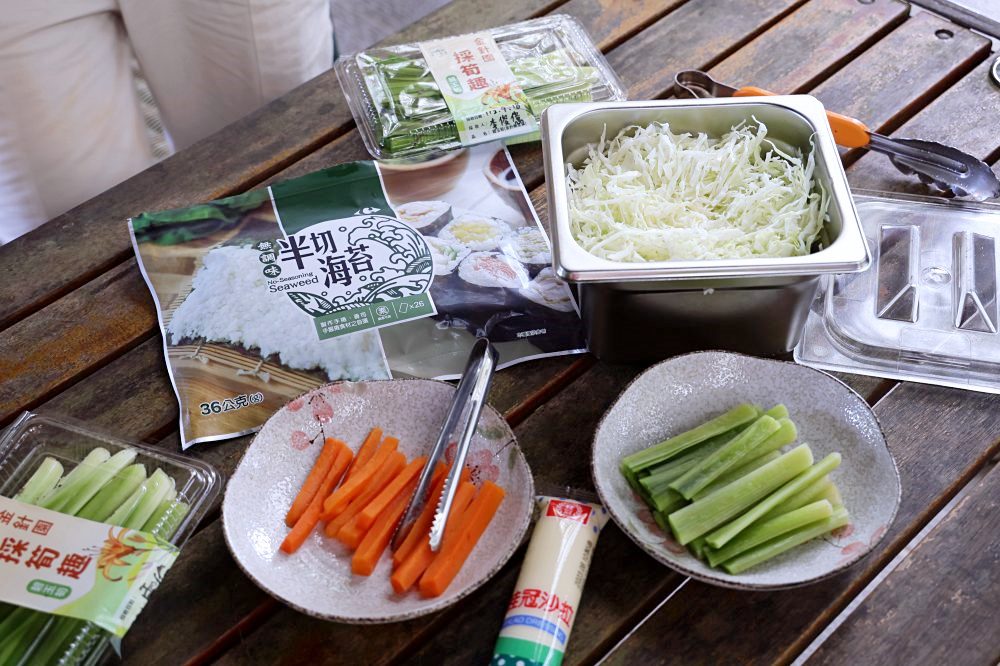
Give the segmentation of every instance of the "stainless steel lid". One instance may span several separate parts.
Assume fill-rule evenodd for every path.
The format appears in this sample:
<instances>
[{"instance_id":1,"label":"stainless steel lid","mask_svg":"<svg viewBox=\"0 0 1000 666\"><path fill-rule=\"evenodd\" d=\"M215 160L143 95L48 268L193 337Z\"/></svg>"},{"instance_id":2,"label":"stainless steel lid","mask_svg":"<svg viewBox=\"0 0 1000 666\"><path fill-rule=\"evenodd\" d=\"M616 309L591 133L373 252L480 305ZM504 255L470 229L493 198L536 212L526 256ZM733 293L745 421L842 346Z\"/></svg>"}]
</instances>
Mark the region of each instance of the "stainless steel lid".
<instances>
[{"instance_id":1,"label":"stainless steel lid","mask_svg":"<svg viewBox=\"0 0 1000 666\"><path fill-rule=\"evenodd\" d=\"M555 271L563 278L578 283L729 277L749 277L805 275L857 272L869 267L870 255L852 200L843 167L821 102L807 95L786 96L568 104L553 105L543 113L541 126ZM819 251L802 257L675 261L637 263L615 262L593 256L574 240L570 226L566 177L566 163L578 164L586 157L588 145L598 141L604 129L610 137L629 126L667 121L674 131L704 132L718 137L742 121L755 118L768 126L768 138L806 152L816 146L816 177L831 196L828 226L829 244Z\"/></svg>"}]
</instances>

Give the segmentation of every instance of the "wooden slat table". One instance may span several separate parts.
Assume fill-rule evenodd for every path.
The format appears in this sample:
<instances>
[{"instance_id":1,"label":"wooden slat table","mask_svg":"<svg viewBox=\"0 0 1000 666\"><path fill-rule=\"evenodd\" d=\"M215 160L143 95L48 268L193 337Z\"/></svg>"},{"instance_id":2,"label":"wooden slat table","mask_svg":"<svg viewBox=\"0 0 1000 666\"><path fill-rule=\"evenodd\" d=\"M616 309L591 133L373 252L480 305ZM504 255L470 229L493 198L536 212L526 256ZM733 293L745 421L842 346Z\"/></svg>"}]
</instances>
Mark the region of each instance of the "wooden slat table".
<instances>
[{"instance_id":1,"label":"wooden slat table","mask_svg":"<svg viewBox=\"0 0 1000 666\"><path fill-rule=\"evenodd\" d=\"M995 532L1000 501L1000 470L989 469L1000 447L1000 397L845 375L844 379L875 406L902 474L903 502L897 519L876 551L841 576L798 591L748 594L692 582L651 560L611 525L599 542L567 655L570 664L738 663L812 661L819 663L995 663L1000 655L1000 552ZM367 157L333 73L326 73L233 125L0 249L0 427L28 407L54 410L165 448L177 450L176 405L166 374L154 309L133 257L123 219L129 215L228 195L340 162ZM943 141L994 162L1000 157L1000 91L987 77L996 49L981 35L894 0L534 0L456 0L389 41L406 41L464 32L555 12L573 15L586 26L636 99L668 98L676 69L703 68L722 80L818 96L829 108L856 115L881 132ZM486 663L523 555L520 550L494 580L450 610L405 623L375 627L339 625L310 619L277 603L252 584L233 563L222 539L218 507L214 507L123 644L128 663ZM512 424L538 480L590 488L589 441L600 415L642 367L613 365L584 356L529 363L498 373L490 399ZM897 173L882 157L853 151L842 154L853 187L920 193L922 185ZM533 144L511 150L542 219L546 209L540 150ZM250 438L197 447L190 453L231 475Z\"/></svg>"}]
</instances>

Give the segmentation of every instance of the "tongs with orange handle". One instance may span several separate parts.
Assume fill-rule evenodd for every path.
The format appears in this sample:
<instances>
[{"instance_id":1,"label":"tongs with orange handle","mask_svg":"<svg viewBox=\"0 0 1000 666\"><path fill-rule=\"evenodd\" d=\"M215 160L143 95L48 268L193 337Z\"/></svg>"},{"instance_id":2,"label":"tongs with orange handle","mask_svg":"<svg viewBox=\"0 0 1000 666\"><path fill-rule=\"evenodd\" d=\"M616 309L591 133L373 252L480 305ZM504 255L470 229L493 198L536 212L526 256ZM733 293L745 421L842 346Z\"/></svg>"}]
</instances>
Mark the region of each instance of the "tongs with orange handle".
<instances>
[{"instance_id":1,"label":"tongs with orange handle","mask_svg":"<svg viewBox=\"0 0 1000 666\"><path fill-rule=\"evenodd\" d=\"M906 175L915 174L924 182L935 185L946 192L958 196L969 196L978 200L1000 197L1000 181L987 164L971 155L940 143L914 139L892 138L873 132L862 121L827 110L826 114L836 143L846 148L865 148L888 155L894 166ZM706 73L698 70L682 70L675 75L675 91L678 95L697 98L770 96L776 94L754 86L736 87L719 82Z\"/></svg>"}]
</instances>

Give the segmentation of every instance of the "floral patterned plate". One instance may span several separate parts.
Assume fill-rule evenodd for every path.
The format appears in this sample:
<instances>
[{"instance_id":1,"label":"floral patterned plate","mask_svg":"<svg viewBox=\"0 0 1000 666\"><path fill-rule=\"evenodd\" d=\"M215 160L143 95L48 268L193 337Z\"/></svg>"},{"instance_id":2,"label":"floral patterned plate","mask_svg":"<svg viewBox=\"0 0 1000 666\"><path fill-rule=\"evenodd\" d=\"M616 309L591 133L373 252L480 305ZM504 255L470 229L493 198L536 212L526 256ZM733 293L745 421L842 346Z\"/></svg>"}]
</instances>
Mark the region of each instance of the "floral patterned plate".
<instances>
[{"instance_id":1,"label":"floral patterned plate","mask_svg":"<svg viewBox=\"0 0 1000 666\"><path fill-rule=\"evenodd\" d=\"M741 589L776 589L794 587L832 576L862 558L881 540L895 516L901 498L899 474L874 413L858 394L835 378L823 372L788 362L756 358L727 352L699 352L676 357L652 367L633 381L605 414L594 437L592 471L596 487L615 521L630 538L655 559L692 577L712 584ZM768 408L783 402L798 430L798 443L809 443L816 461L836 450L844 456L840 467L830 475L841 493L852 522L830 536L814 540L736 576L700 562L656 525L644 502L632 490L617 468L621 458L693 427L744 401Z\"/></svg>"},{"instance_id":2,"label":"floral patterned plate","mask_svg":"<svg viewBox=\"0 0 1000 666\"><path fill-rule=\"evenodd\" d=\"M506 495L494 519L454 581L442 596L425 600L415 589L404 595L394 594L389 581L391 567L387 552L370 577L353 575L350 566L351 551L317 529L294 555L286 555L278 549L288 530L283 517L315 460L325 435L343 440L356 450L372 427L377 426L400 440L399 448L409 459L429 452L437 438L455 390L450 383L415 379L335 383L316 389L296 399L274 414L257 434L228 485L223 505L224 534L228 547L244 572L269 594L311 616L351 623L379 623L405 620L445 608L479 587L503 566L522 539L530 520L534 491L531 473L507 423L493 408L484 408L467 460L475 483L490 478L505 489Z\"/></svg>"}]
</instances>

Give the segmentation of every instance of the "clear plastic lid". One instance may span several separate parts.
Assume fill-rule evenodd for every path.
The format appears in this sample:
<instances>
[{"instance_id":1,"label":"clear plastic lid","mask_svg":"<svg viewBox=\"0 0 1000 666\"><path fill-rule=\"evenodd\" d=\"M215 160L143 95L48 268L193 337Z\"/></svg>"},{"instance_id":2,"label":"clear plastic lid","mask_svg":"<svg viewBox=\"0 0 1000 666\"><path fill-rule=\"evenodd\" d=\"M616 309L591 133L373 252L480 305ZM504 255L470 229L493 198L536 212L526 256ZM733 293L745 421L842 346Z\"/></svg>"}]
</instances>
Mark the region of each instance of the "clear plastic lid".
<instances>
[{"instance_id":1,"label":"clear plastic lid","mask_svg":"<svg viewBox=\"0 0 1000 666\"><path fill-rule=\"evenodd\" d=\"M70 419L26 412L0 434L0 496L13 497L20 491L46 458L53 458L61 465L63 475L70 473L88 454L101 447L111 455L126 449L133 449L138 453L131 465L142 464L149 476L158 469L174 480L175 502L187 504L189 508L182 521L169 524L169 529L161 529L162 521L152 531L179 547L185 542L217 498L223 486L223 480L215 469L202 462L117 438ZM110 634L92 623L59 617L57 622L46 623L22 656L26 663L35 663L30 659L39 659L40 646L44 646L44 653L53 663L68 664L97 663L110 645ZM112 478L121 477L124 471Z\"/></svg>"},{"instance_id":2,"label":"clear plastic lid","mask_svg":"<svg viewBox=\"0 0 1000 666\"><path fill-rule=\"evenodd\" d=\"M800 363L824 369L922 382L1000 394L1000 335L998 331L997 264L1000 230L1000 206L928 197L865 194L855 196L857 211L873 254L873 266L863 273L831 276L823 282L812 308L794 358Z\"/></svg>"},{"instance_id":3,"label":"clear plastic lid","mask_svg":"<svg viewBox=\"0 0 1000 666\"><path fill-rule=\"evenodd\" d=\"M463 145L456 119L435 79L419 42L383 48L376 48L339 59L335 68L355 119L370 153L377 159L393 161L418 161L432 158ZM526 123L520 131L519 140L537 140L537 124L542 111L553 103L625 100L625 89L589 36L577 20L567 15L552 15L488 30L526 99L524 104L534 121ZM479 33L468 36L471 41Z\"/></svg>"}]
</instances>

